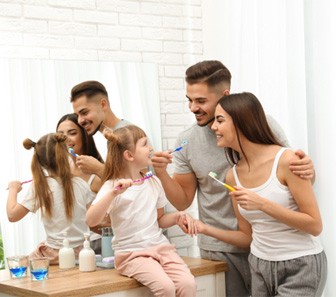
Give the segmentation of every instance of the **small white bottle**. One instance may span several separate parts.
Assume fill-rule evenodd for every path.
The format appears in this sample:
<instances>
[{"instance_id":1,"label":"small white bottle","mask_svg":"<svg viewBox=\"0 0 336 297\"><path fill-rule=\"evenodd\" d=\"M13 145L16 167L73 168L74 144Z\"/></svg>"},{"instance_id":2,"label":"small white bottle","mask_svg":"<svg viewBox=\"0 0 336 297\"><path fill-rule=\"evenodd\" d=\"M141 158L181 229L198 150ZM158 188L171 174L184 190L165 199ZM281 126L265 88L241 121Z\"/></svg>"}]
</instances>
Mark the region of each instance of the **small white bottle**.
<instances>
[{"instance_id":1,"label":"small white bottle","mask_svg":"<svg viewBox=\"0 0 336 297\"><path fill-rule=\"evenodd\" d=\"M64 234L65 238L64 238L63 242L63 246L59 251L59 268L62 269L69 269L75 267L75 254L73 248L69 247L69 241L66 237L67 236L67 232L64 232Z\"/></svg>"},{"instance_id":2,"label":"small white bottle","mask_svg":"<svg viewBox=\"0 0 336 297\"><path fill-rule=\"evenodd\" d=\"M80 251L79 256L79 270L83 272L88 272L97 270L96 269L96 258L94 250L90 247L89 237L89 233L84 233L85 240L83 244L83 249Z\"/></svg>"}]
</instances>

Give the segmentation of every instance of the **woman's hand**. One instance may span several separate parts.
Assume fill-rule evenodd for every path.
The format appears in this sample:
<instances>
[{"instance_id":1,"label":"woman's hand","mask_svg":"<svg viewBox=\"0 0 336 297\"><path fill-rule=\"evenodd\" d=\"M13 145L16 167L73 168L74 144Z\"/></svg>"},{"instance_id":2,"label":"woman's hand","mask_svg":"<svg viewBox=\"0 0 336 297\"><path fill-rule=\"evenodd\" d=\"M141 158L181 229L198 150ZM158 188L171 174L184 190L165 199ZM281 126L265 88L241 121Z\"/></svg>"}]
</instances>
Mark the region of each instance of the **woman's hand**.
<instances>
[{"instance_id":1,"label":"woman's hand","mask_svg":"<svg viewBox=\"0 0 336 297\"><path fill-rule=\"evenodd\" d=\"M235 187L235 191L230 192L230 196L236 199L237 202L240 206L241 207L246 210L260 210L264 204L265 202L265 198L263 198L254 192L251 191L244 188Z\"/></svg>"}]
</instances>

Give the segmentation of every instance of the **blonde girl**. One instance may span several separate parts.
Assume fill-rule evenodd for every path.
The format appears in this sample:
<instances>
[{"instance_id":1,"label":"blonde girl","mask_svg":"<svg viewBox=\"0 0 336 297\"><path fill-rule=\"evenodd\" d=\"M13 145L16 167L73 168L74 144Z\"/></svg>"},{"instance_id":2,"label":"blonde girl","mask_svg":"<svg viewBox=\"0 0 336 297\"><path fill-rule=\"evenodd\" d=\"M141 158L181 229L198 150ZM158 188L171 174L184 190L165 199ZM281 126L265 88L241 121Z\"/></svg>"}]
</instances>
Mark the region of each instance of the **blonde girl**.
<instances>
[{"instance_id":1,"label":"blonde girl","mask_svg":"<svg viewBox=\"0 0 336 297\"><path fill-rule=\"evenodd\" d=\"M180 212L165 214L164 207L167 202L164 192L159 180L154 176L146 178L142 170L151 164L152 149L143 130L133 125L130 125L113 131L105 130L104 134L108 141L108 153L105 165L105 172L103 178L104 183L87 214L87 221L90 226L98 224L106 214L110 215L114 236L112 240L112 245L115 252L115 267L122 274L135 279L150 289L155 296L181 296L190 297L195 296L196 286L194 278L187 266L179 255L174 247L163 234L162 229L173 226L184 213ZM188 225L189 230L192 230L192 226Z\"/></svg>"},{"instance_id":2,"label":"blonde girl","mask_svg":"<svg viewBox=\"0 0 336 297\"><path fill-rule=\"evenodd\" d=\"M89 232L89 228L85 221L86 210L94 198L93 194L88 185L82 178L74 177L71 172L69 160L69 154L65 142L66 136L60 133L50 133L40 138L36 143L29 139L25 139L23 144L26 149L34 149L31 166L33 181L26 193L21 202L17 202L17 197L22 188L21 182L17 181L10 182L8 186L9 190L7 204L7 213L9 221L16 222L20 220L30 212L35 213L39 208L41 211L41 215L47 238L44 242L40 243L36 249L30 256L38 257L45 256L49 257L51 264L58 264L58 252L62 245L63 240L66 236L70 242L70 246L74 248L77 256L83 241L83 233Z\"/></svg>"}]
</instances>

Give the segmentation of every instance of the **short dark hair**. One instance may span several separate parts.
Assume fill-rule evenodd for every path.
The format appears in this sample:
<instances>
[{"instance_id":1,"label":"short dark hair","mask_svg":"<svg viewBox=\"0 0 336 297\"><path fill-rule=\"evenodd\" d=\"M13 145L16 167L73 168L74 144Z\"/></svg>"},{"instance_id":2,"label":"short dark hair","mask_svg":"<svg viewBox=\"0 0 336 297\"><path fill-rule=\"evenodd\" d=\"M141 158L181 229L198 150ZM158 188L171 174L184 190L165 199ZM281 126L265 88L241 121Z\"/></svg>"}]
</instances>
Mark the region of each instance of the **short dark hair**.
<instances>
[{"instance_id":1,"label":"short dark hair","mask_svg":"<svg viewBox=\"0 0 336 297\"><path fill-rule=\"evenodd\" d=\"M73 87L71 91L71 100L69 101L73 102L77 99L82 96L86 96L89 99L94 96L100 94L106 96L107 101L108 99L108 94L106 89L104 85L97 81L85 81L83 82L78 84Z\"/></svg>"},{"instance_id":2,"label":"short dark hair","mask_svg":"<svg viewBox=\"0 0 336 297\"><path fill-rule=\"evenodd\" d=\"M206 61L199 62L191 66L186 70L186 74L185 79L187 83L191 85L197 83L206 83L210 87L215 87L220 84L225 84L229 89L231 82L231 74L229 70L219 61L215 60L204 60Z\"/></svg>"}]
</instances>

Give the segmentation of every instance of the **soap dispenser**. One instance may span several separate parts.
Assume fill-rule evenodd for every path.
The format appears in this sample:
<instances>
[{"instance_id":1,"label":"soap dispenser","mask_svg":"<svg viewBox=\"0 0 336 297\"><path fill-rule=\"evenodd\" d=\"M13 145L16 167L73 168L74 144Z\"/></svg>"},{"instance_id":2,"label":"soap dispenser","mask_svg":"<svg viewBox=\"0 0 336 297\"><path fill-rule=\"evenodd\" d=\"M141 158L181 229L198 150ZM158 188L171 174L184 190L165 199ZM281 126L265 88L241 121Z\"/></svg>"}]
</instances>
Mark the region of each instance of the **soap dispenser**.
<instances>
[{"instance_id":1,"label":"soap dispenser","mask_svg":"<svg viewBox=\"0 0 336 297\"><path fill-rule=\"evenodd\" d=\"M73 248L69 247L69 241L67 238L67 232L62 233L64 234L63 246L59 251L59 268L62 269L69 269L75 267L75 254Z\"/></svg>"},{"instance_id":2,"label":"soap dispenser","mask_svg":"<svg viewBox=\"0 0 336 297\"><path fill-rule=\"evenodd\" d=\"M97 270L96 269L96 258L94 250L90 247L89 237L90 233L84 233L84 236L85 240L83 244L83 249L80 251L79 256L79 270L83 272L88 272Z\"/></svg>"}]
</instances>

